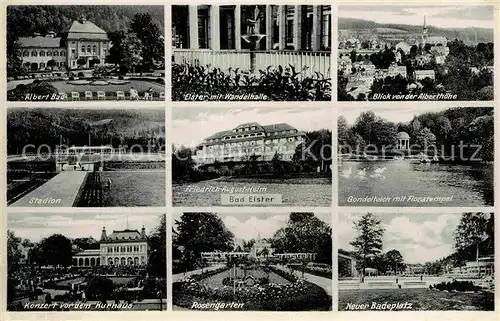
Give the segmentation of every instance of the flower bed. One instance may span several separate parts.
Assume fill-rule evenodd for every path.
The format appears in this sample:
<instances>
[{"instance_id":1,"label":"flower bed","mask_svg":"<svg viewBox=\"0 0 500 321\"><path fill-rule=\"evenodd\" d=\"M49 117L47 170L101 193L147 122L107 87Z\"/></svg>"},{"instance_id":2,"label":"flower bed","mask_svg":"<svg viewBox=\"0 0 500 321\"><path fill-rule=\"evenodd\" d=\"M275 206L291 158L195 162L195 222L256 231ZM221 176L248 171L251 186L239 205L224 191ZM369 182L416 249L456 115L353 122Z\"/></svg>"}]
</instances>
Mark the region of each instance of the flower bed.
<instances>
[{"instance_id":1,"label":"flower bed","mask_svg":"<svg viewBox=\"0 0 500 321\"><path fill-rule=\"evenodd\" d=\"M234 100L234 95L265 95L269 100L284 101L331 101L331 79L317 72L313 77L304 76L292 66L286 67L281 66L273 67L269 66L266 70L259 70L257 74L252 74L247 71L241 71L237 69L230 69L227 73L220 69L186 64L172 64L172 100L186 100L187 95L210 96L217 95L218 100Z\"/></svg>"},{"instance_id":2,"label":"flower bed","mask_svg":"<svg viewBox=\"0 0 500 321\"><path fill-rule=\"evenodd\" d=\"M331 279L332 277L332 267L330 266L323 266L309 265L305 267L305 268L301 266L291 266L291 268L300 272L308 273L314 275L322 277Z\"/></svg>"},{"instance_id":3,"label":"flower bed","mask_svg":"<svg viewBox=\"0 0 500 321\"><path fill-rule=\"evenodd\" d=\"M322 288L306 281L300 280L292 274L272 268L270 270L291 282L286 284L281 284L258 282L253 285L248 285L237 287L233 287L231 282L224 282L227 284L231 283L231 286L226 285L219 287L213 286L200 282L200 280L222 272L217 270L183 279L177 282L173 283L173 303L178 306L191 308L193 302L201 303L206 302L216 303L220 302L228 303L233 302L244 303L244 310L269 310L284 311L307 310L327 310L331 308L331 299ZM227 268L222 268L222 270L227 270Z\"/></svg>"}]
</instances>

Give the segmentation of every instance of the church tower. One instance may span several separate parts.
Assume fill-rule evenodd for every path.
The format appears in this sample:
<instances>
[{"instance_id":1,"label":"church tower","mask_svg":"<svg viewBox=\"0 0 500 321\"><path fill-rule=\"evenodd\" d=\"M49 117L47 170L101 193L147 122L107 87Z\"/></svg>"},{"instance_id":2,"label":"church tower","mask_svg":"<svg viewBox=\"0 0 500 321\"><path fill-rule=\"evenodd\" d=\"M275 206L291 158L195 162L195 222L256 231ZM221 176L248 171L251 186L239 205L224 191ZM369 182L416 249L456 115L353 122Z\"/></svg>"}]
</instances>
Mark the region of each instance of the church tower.
<instances>
[{"instance_id":1,"label":"church tower","mask_svg":"<svg viewBox=\"0 0 500 321\"><path fill-rule=\"evenodd\" d=\"M422 32L422 47L425 47L426 44L428 39L428 30L426 22L426 16L424 16L424 20Z\"/></svg>"},{"instance_id":2,"label":"church tower","mask_svg":"<svg viewBox=\"0 0 500 321\"><path fill-rule=\"evenodd\" d=\"M105 241L107 238L106 231L105 227L103 227L101 237L101 241Z\"/></svg>"}]
</instances>

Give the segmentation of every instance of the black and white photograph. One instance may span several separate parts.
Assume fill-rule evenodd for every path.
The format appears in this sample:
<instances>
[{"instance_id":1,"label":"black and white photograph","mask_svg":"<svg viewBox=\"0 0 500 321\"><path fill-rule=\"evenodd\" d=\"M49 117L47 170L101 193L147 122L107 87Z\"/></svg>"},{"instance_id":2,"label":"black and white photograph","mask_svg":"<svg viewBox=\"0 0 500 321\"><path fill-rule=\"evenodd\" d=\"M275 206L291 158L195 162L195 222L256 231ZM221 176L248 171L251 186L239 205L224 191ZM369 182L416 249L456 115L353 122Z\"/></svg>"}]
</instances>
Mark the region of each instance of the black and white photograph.
<instances>
[{"instance_id":1,"label":"black and white photograph","mask_svg":"<svg viewBox=\"0 0 500 321\"><path fill-rule=\"evenodd\" d=\"M494 112L492 107L446 107L432 104L416 107L409 105L389 106L370 108L365 105L341 107L338 121L338 197L340 206L391 206L406 207L410 206L445 207L492 207L494 203Z\"/></svg>"},{"instance_id":2,"label":"black and white photograph","mask_svg":"<svg viewBox=\"0 0 500 321\"><path fill-rule=\"evenodd\" d=\"M173 206L305 206L324 207L331 206L332 200L332 120L330 107L310 107L306 108L262 107L258 108L231 108L173 107L172 118L172 188Z\"/></svg>"},{"instance_id":3,"label":"black and white photograph","mask_svg":"<svg viewBox=\"0 0 500 321\"><path fill-rule=\"evenodd\" d=\"M172 5L172 101L331 101L332 5L234 5Z\"/></svg>"},{"instance_id":4,"label":"black and white photograph","mask_svg":"<svg viewBox=\"0 0 500 321\"><path fill-rule=\"evenodd\" d=\"M332 241L331 212L255 213L242 212L234 213L174 213L172 229L172 294L173 310L224 311L245 311L249 310L272 311L328 311L332 309Z\"/></svg>"},{"instance_id":5,"label":"black and white photograph","mask_svg":"<svg viewBox=\"0 0 500 321\"><path fill-rule=\"evenodd\" d=\"M473 212L403 213L340 213L338 222L339 244L338 257L339 311L494 311L495 300L494 223L494 213Z\"/></svg>"},{"instance_id":6,"label":"black and white photograph","mask_svg":"<svg viewBox=\"0 0 500 321\"><path fill-rule=\"evenodd\" d=\"M442 5L430 4L398 5L340 5L338 15L338 101L425 101L434 100L457 101L474 101L479 100L492 101L494 97L494 6L480 5Z\"/></svg>"},{"instance_id":7,"label":"black and white photograph","mask_svg":"<svg viewBox=\"0 0 500 321\"><path fill-rule=\"evenodd\" d=\"M68 108L16 108L7 109L7 155L6 159L7 173L7 205L15 207L111 207L166 206L165 112L164 108L120 109Z\"/></svg>"},{"instance_id":8,"label":"black and white photograph","mask_svg":"<svg viewBox=\"0 0 500 321\"><path fill-rule=\"evenodd\" d=\"M166 214L148 212L131 214L117 213L67 213L9 212L8 216L7 233L7 279L7 311L123 311L138 310L161 311L167 309L166 256Z\"/></svg>"},{"instance_id":9,"label":"black and white photograph","mask_svg":"<svg viewBox=\"0 0 500 321\"><path fill-rule=\"evenodd\" d=\"M164 6L115 5L111 6L97 5L35 5L21 6L7 6L7 100L12 101L35 102L40 101L116 101L120 100L137 101L165 101L165 33Z\"/></svg>"}]
</instances>

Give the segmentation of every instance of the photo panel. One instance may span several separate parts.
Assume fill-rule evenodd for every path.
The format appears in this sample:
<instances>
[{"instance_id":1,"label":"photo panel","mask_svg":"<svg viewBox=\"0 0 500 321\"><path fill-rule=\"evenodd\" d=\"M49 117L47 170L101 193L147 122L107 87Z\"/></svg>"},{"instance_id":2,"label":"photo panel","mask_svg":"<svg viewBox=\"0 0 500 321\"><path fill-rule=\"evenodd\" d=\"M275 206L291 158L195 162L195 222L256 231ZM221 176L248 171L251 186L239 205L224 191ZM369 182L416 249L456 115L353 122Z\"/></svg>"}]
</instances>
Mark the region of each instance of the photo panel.
<instances>
[{"instance_id":1,"label":"photo panel","mask_svg":"<svg viewBox=\"0 0 500 321\"><path fill-rule=\"evenodd\" d=\"M370 107L365 104L342 107L339 112L338 123L338 144L339 148L338 161L338 197L340 206L447 207L494 207L494 114L493 107L449 107L429 103L417 107L413 105L385 106Z\"/></svg>"},{"instance_id":2,"label":"photo panel","mask_svg":"<svg viewBox=\"0 0 500 321\"><path fill-rule=\"evenodd\" d=\"M338 277L339 301L338 306L340 311L494 311L495 302L494 261L494 214L486 212L463 212L459 210L430 213L400 212L396 213L344 212L340 213L338 223Z\"/></svg>"},{"instance_id":3,"label":"photo panel","mask_svg":"<svg viewBox=\"0 0 500 321\"><path fill-rule=\"evenodd\" d=\"M326 207L332 205L332 149L331 144L332 134L331 107L286 108L262 107L248 108L174 107L172 113L172 206L192 207L221 206L273 206Z\"/></svg>"},{"instance_id":4,"label":"photo panel","mask_svg":"<svg viewBox=\"0 0 500 321\"><path fill-rule=\"evenodd\" d=\"M165 119L165 108L117 109L73 108L16 108L7 109L7 206L14 207L135 207L166 206Z\"/></svg>"},{"instance_id":5,"label":"photo panel","mask_svg":"<svg viewBox=\"0 0 500 321\"><path fill-rule=\"evenodd\" d=\"M164 6L124 5L18 5L7 7L7 100L28 102L95 101L165 101L165 29Z\"/></svg>"},{"instance_id":6,"label":"photo panel","mask_svg":"<svg viewBox=\"0 0 500 321\"><path fill-rule=\"evenodd\" d=\"M64 311L124 311L141 310L158 311L167 310L166 257L166 214L158 212L137 212L133 214L101 212L77 213L63 213L55 212L11 212L7 214L8 269L7 274L7 311L34 311L41 312Z\"/></svg>"},{"instance_id":7,"label":"photo panel","mask_svg":"<svg viewBox=\"0 0 500 321\"><path fill-rule=\"evenodd\" d=\"M172 219L172 294L173 310L220 311L327 311L332 309L333 284L332 279L332 219L331 212L268 212L252 213L242 211L235 213L174 212Z\"/></svg>"},{"instance_id":8,"label":"photo panel","mask_svg":"<svg viewBox=\"0 0 500 321\"><path fill-rule=\"evenodd\" d=\"M453 4L412 4L406 5L368 4L359 5L340 5L338 11L338 88L337 97L339 101L474 101L479 100L492 101L494 97L494 6L469 4L465 5Z\"/></svg>"},{"instance_id":9,"label":"photo panel","mask_svg":"<svg viewBox=\"0 0 500 321\"><path fill-rule=\"evenodd\" d=\"M214 5L172 5L172 101L330 101L332 96L331 67L332 27L332 5L229 5Z\"/></svg>"}]
</instances>

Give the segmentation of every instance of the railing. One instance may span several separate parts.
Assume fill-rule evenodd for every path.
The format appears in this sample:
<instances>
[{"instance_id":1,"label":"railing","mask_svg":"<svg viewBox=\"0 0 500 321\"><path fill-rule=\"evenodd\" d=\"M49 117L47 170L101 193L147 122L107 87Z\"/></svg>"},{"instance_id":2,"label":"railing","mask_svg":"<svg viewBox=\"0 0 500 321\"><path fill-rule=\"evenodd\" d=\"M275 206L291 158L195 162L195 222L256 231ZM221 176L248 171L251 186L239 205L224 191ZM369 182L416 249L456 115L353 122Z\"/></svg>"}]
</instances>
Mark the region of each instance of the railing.
<instances>
[{"instance_id":1,"label":"railing","mask_svg":"<svg viewBox=\"0 0 500 321\"><path fill-rule=\"evenodd\" d=\"M254 50L256 61L255 69L258 73L259 69L265 70L269 66L277 67L279 65L286 67L290 65L294 66L297 72L301 71L304 67L308 67L303 73L303 75L311 76L316 72L322 73L325 78L330 78L331 58L331 52L327 51L264 51ZM208 65L222 69L224 71L237 68L246 71L250 70L251 65L250 51L221 50L219 51L208 50L174 49L173 54L173 62L179 64L186 64L186 63L204 66Z\"/></svg>"}]
</instances>

